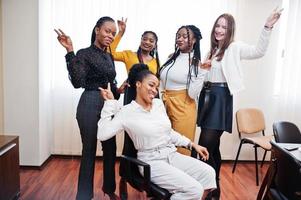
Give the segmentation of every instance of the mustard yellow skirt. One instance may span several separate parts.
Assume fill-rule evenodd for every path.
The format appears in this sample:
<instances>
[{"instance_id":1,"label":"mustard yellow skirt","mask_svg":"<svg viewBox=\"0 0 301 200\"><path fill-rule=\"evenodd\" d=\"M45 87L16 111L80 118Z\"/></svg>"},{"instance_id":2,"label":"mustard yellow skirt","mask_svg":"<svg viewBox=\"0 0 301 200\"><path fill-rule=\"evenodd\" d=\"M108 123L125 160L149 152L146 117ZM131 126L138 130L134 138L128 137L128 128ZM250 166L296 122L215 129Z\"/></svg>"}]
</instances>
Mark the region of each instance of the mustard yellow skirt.
<instances>
[{"instance_id":1,"label":"mustard yellow skirt","mask_svg":"<svg viewBox=\"0 0 301 200\"><path fill-rule=\"evenodd\" d=\"M162 98L166 108L167 114L171 120L172 128L176 131L190 139L192 141L194 141L196 126L196 115L197 117L196 105L195 100L190 98L187 92L187 90L165 90L161 93L163 93ZM187 149L183 148L178 148L178 152L187 155L191 156L191 152Z\"/></svg>"}]
</instances>

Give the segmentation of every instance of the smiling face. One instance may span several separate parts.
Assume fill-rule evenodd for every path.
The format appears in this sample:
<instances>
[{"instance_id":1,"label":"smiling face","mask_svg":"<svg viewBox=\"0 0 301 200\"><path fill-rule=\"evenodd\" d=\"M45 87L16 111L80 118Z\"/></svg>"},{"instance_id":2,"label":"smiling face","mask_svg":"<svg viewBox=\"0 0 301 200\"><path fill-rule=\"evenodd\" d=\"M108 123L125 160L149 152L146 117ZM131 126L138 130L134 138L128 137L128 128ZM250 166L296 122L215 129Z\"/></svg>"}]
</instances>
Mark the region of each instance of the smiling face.
<instances>
[{"instance_id":1,"label":"smiling face","mask_svg":"<svg viewBox=\"0 0 301 200\"><path fill-rule=\"evenodd\" d=\"M177 32L176 37L176 43L178 47L182 53L186 53L191 52L193 48L193 44L195 43L195 40L193 32L189 29L187 29L184 27Z\"/></svg>"},{"instance_id":2,"label":"smiling face","mask_svg":"<svg viewBox=\"0 0 301 200\"><path fill-rule=\"evenodd\" d=\"M221 19L220 17L215 25L214 34L215 38L218 42L219 43L225 42L224 41L225 39L227 34L228 26L227 20L223 17L221 17Z\"/></svg>"},{"instance_id":3,"label":"smiling face","mask_svg":"<svg viewBox=\"0 0 301 200\"><path fill-rule=\"evenodd\" d=\"M110 21L105 21L100 27L96 27L95 29L96 37L95 41L95 45L100 48L103 49L109 46L113 41L116 34L116 30L117 30L115 23L116 22Z\"/></svg>"},{"instance_id":4,"label":"smiling face","mask_svg":"<svg viewBox=\"0 0 301 200\"><path fill-rule=\"evenodd\" d=\"M143 51L150 52L155 48L156 48L156 37L151 33L147 33L143 35L141 39L140 47Z\"/></svg>"},{"instance_id":5,"label":"smiling face","mask_svg":"<svg viewBox=\"0 0 301 200\"><path fill-rule=\"evenodd\" d=\"M137 96L138 98L142 99L145 103L150 104L151 104L153 99L155 98L158 93L159 80L158 79L154 74L148 74L146 77L145 76L141 82L139 81L136 82Z\"/></svg>"}]
</instances>

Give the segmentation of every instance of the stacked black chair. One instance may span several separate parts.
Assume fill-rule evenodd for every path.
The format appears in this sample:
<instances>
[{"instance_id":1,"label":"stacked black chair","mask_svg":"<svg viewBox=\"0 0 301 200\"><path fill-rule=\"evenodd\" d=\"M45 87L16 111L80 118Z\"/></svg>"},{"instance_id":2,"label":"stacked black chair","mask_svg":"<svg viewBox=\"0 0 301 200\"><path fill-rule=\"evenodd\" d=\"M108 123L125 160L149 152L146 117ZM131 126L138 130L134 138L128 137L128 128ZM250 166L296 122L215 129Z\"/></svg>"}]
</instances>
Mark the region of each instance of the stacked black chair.
<instances>
[{"instance_id":1,"label":"stacked black chair","mask_svg":"<svg viewBox=\"0 0 301 200\"><path fill-rule=\"evenodd\" d=\"M285 121L281 121L273 124L273 130L276 142L285 143L300 143L301 145L301 133L297 126L293 123Z\"/></svg>"},{"instance_id":2,"label":"stacked black chair","mask_svg":"<svg viewBox=\"0 0 301 200\"><path fill-rule=\"evenodd\" d=\"M274 168L273 172L274 171L270 188L268 192L269 199L294 200L301 200L301 161L296 159L290 152L283 148L282 148L274 142L271 142L272 146L273 159L272 164Z\"/></svg>"}]
</instances>

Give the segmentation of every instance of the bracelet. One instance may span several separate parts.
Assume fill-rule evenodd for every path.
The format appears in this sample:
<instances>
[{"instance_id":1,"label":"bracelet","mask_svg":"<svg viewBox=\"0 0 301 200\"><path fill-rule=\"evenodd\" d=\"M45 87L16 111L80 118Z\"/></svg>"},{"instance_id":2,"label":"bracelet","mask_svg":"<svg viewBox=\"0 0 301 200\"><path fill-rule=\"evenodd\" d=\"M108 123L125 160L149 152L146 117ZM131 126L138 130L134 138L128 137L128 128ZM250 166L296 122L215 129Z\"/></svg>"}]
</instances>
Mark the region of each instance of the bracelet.
<instances>
[{"instance_id":1,"label":"bracelet","mask_svg":"<svg viewBox=\"0 0 301 200\"><path fill-rule=\"evenodd\" d=\"M270 27L266 25L263 27L269 30L271 30L273 27L274 26Z\"/></svg>"}]
</instances>

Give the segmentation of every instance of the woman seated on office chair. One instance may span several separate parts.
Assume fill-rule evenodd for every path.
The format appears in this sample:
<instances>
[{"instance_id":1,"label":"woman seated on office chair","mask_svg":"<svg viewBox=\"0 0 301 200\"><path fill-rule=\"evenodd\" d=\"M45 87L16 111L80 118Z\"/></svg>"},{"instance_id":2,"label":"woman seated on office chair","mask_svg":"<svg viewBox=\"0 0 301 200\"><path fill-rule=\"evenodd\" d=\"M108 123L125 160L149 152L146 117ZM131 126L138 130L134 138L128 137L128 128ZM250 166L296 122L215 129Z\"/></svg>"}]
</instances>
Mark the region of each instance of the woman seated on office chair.
<instances>
[{"instance_id":1,"label":"woman seated on office chair","mask_svg":"<svg viewBox=\"0 0 301 200\"><path fill-rule=\"evenodd\" d=\"M151 165L151 178L152 182L163 188L167 189L172 195L170 199L189 200L187 199L196 200L205 199L208 192L216 186L214 169L205 163L191 157L176 152L176 146L184 146L188 148L193 148L199 153L203 160L207 160L209 156L207 149L194 143L171 128L171 124L162 101L155 98L158 92L159 80L148 68L146 64L135 64L131 69L128 77L130 86L136 90L136 98L128 105L120 107L118 103L114 98L110 88L106 89L100 88L102 97L106 100L101 113L101 118L98 123L98 139L103 141L108 139L123 131L128 133L138 151L137 158ZM141 167L140 172L143 174Z\"/></svg>"}]
</instances>

